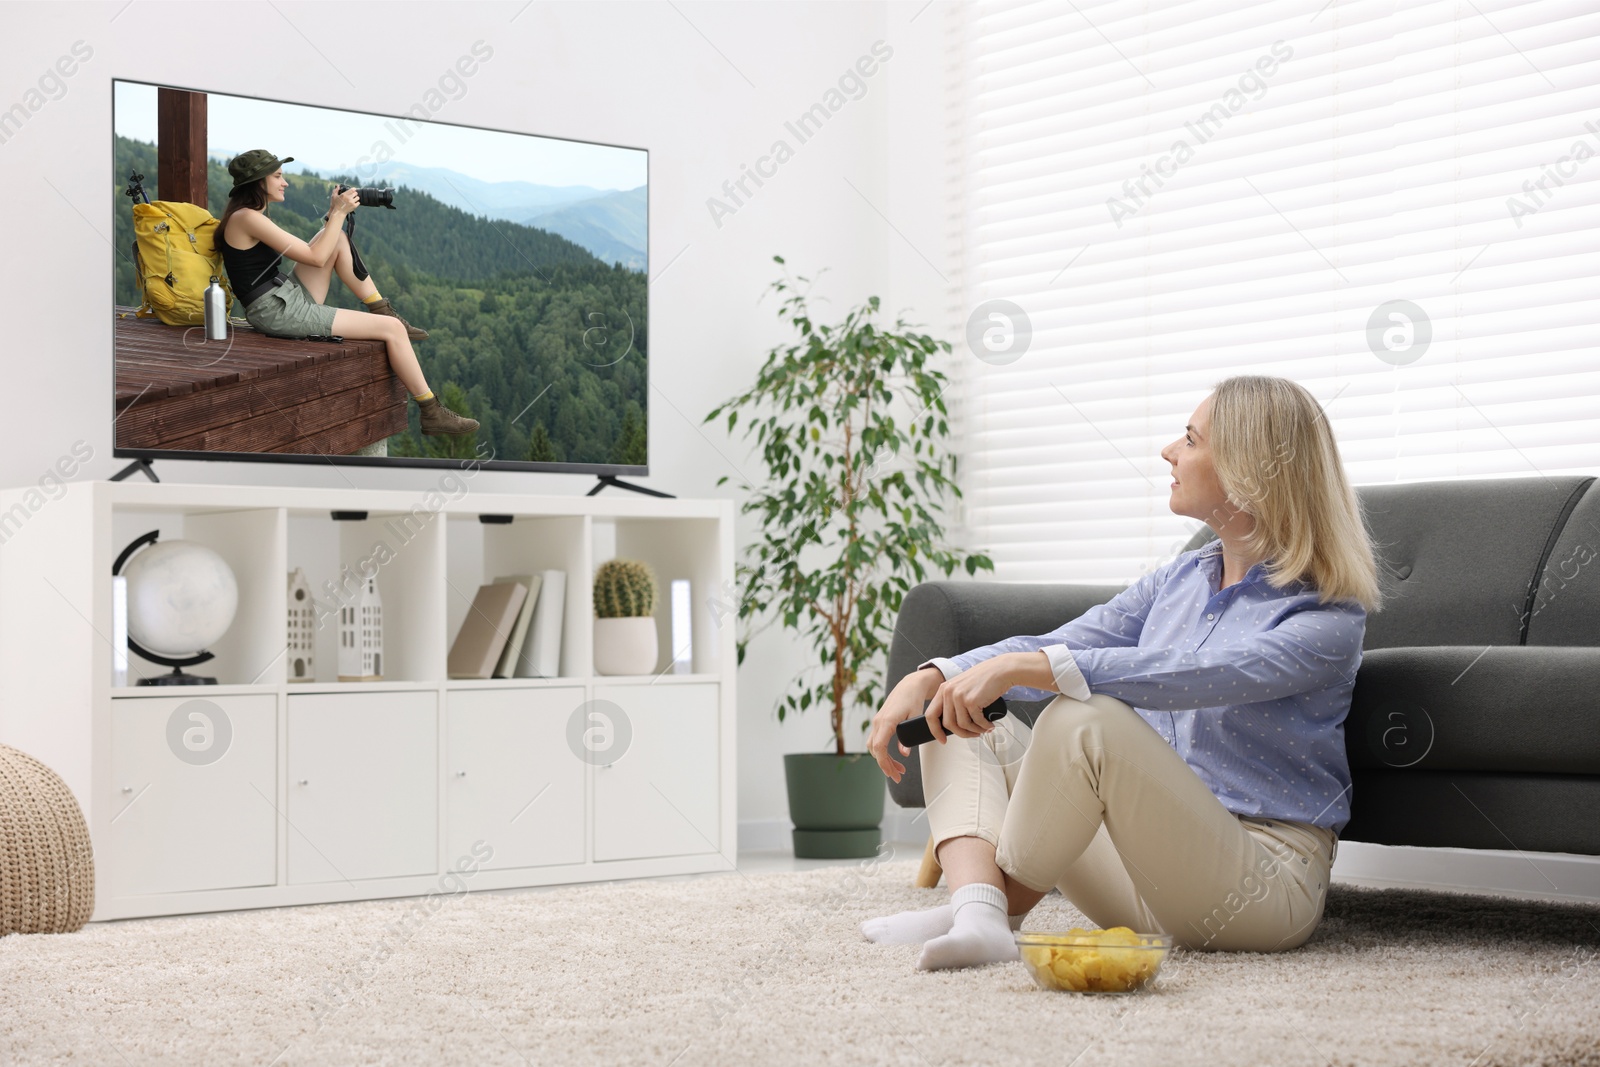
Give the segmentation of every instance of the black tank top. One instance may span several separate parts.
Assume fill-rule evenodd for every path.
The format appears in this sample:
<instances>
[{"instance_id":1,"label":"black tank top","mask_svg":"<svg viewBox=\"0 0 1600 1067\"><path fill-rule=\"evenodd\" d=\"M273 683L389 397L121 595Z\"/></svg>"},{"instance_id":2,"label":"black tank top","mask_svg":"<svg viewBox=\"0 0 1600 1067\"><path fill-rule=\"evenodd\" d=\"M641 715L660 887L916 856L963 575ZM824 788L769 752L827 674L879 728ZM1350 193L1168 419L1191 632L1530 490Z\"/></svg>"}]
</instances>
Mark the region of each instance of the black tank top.
<instances>
[{"instance_id":1,"label":"black tank top","mask_svg":"<svg viewBox=\"0 0 1600 1067\"><path fill-rule=\"evenodd\" d=\"M274 276L282 256L262 241L247 250L240 250L230 246L219 232L216 242L221 251L224 264L231 286L235 292L248 292Z\"/></svg>"}]
</instances>

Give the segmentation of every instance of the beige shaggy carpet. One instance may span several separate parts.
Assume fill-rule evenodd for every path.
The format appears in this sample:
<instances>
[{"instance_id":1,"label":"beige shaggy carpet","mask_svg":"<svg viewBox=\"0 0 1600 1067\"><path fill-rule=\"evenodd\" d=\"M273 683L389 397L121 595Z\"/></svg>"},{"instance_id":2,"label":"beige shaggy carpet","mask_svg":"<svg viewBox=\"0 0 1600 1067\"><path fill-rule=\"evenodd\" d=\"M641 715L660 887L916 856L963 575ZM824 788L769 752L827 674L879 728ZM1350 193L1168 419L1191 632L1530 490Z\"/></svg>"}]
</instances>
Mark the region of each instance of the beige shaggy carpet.
<instances>
[{"instance_id":1,"label":"beige shaggy carpet","mask_svg":"<svg viewBox=\"0 0 1600 1067\"><path fill-rule=\"evenodd\" d=\"M1348 1064L1600 1065L1600 906L1536 903L1441 893L1332 886L1323 924L1301 949L1282 954L1173 953L1153 989L1133 996L1101 997L1036 990L1019 962L957 972L916 972L917 946L878 946L861 940L855 925L864 916L945 902L946 889L912 889L915 861L898 858L799 872L592 884L516 893L446 896L431 914L414 899L95 924L74 935L0 937L0 1064L589 1064L682 1067L705 1064L1096 1065L1260 1064L1341 1067ZM1028 919L1028 930L1090 925L1056 893Z\"/></svg>"}]
</instances>

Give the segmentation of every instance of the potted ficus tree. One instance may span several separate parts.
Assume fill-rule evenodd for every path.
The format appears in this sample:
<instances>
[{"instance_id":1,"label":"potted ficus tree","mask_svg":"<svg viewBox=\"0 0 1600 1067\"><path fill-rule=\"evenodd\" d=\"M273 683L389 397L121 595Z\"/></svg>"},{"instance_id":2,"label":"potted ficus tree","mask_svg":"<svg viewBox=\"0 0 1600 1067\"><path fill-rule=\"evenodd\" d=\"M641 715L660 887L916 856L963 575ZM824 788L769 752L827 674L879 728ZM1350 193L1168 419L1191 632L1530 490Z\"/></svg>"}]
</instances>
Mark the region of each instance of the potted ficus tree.
<instances>
[{"instance_id":1,"label":"potted ficus tree","mask_svg":"<svg viewBox=\"0 0 1600 1067\"><path fill-rule=\"evenodd\" d=\"M911 330L902 318L891 329L878 326L879 300L874 295L835 326L815 323L802 289L786 274L769 288L786 296L778 313L799 331L796 342L772 348L752 388L713 409L704 422L725 415L730 433L744 414L745 437L754 432L765 468L764 485L742 487L749 495L740 512L761 514L761 533L737 564L738 620L780 621L809 641L819 663L782 695L777 718L815 706L829 708L833 734L832 752L787 754L785 769L796 856L828 858L871 856L878 848L886 788L884 776L870 753L846 751L846 716L860 712L863 732L882 700L889 637L904 594L933 567L947 577L960 565L970 574L994 566L985 554L960 552L945 545L939 515L945 491L961 496L955 483L956 457L941 448L949 433L942 394L948 376L927 366L936 353L952 351L948 343ZM738 663L742 663L751 632L736 641Z\"/></svg>"}]
</instances>

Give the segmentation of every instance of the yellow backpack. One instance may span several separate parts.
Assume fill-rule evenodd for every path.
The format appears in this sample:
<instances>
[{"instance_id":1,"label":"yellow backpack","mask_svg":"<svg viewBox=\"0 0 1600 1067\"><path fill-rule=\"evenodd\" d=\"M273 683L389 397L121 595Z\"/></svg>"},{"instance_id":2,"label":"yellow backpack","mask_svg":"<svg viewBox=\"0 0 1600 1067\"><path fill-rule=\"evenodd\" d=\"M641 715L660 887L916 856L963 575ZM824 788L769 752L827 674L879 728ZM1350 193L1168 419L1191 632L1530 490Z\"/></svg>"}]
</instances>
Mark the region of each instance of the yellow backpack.
<instances>
[{"instance_id":1,"label":"yellow backpack","mask_svg":"<svg viewBox=\"0 0 1600 1067\"><path fill-rule=\"evenodd\" d=\"M204 293L214 275L226 294L227 308L231 313L233 298L216 245L217 221L206 208L183 202L156 201L133 204L136 279L144 301L135 314L140 318L156 317L168 325L193 326L204 325Z\"/></svg>"}]
</instances>

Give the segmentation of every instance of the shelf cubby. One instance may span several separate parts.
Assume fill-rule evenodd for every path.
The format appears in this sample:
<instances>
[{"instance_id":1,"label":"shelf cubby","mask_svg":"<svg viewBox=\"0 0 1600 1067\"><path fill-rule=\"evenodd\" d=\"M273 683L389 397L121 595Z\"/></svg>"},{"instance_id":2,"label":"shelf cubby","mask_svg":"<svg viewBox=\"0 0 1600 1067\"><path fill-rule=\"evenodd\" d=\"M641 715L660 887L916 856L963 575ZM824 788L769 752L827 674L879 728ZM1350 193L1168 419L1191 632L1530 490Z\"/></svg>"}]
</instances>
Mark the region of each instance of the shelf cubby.
<instances>
[{"instance_id":1,"label":"shelf cubby","mask_svg":"<svg viewBox=\"0 0 1600 1067\"><path fill-rule=\"evenodd\" d=\"M330 510L290 509L289 514L288 556L278 582L286 590L288 574L297 567L304 571L318 605L315 653L316 683L338 682L338 611L356 603L363 577L373 574L382 603L384 655L380 674L383 682L432 681L443 677L445 628L445 519L440 515L396 510L369 510L365 519L333 519Z\"/></svg>"},{"instance_id":2,"label":"shelf cubby","mask_svg":"<svg viewBox=\"0 0 1600 1067\"><path fill-rule=\"evenodd\" d=\"M641 560L649 564L657 577L659 602L654 613L658 638L658 656L653 674L669 671L673 661L671 588L674 579L686 579L690 582L692 674L716 674L720 669L720 631L733 625L731 575L725 577L720 560L725 547L731 552L731 531L727 531L728 543L723 545L717 519L638 517L595 518L595 567L612 558Z\"/></svg>"},{"instance_id":3,"label":"shelf cubby","mask_svg":"<svg viewBox=\"0 0 1600 1067\"><path fill-rule=\"evenodd\" d=\"M282 510L274 508L211 510L200 508L113 509L112 540L104 566L106 576L122 549L147 532L159 531L158 544L181 540L196 542L216 552L229 566L238 587L238 604L233 622L223 637L203 650L213 652L215 659L184 670L188 673L216 678L219 685L272 685L282 680L284 647L285 581L273 579L273 572L262 563L282 557L285 533ZM128 681L169 674L171 668L148 661L130 650ZM131 557L125 567L155 546L145 546Z\"/></svg>"},{"instance_id":4,"label":"shelf cubby","mask_svg":"<svg viewBox=\"0 0 1600 1067\"><path fill-rule=\"evenodd\" d=\"M537 574L546 570L560 570L566 573L559 679L582 678L591 672L592 628L589 624L586 539L589 517L581 515L511 515L512 522L481 522L476 514L452 516L448 523L447 600L447 633L452 642L462 626L479 587L506 576Z\"/></svg>"}]
</instances>

